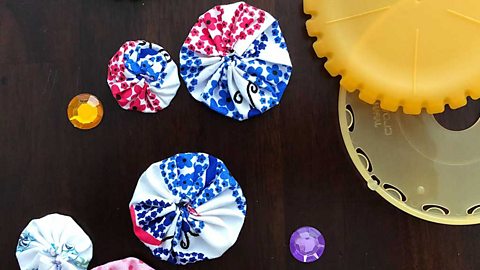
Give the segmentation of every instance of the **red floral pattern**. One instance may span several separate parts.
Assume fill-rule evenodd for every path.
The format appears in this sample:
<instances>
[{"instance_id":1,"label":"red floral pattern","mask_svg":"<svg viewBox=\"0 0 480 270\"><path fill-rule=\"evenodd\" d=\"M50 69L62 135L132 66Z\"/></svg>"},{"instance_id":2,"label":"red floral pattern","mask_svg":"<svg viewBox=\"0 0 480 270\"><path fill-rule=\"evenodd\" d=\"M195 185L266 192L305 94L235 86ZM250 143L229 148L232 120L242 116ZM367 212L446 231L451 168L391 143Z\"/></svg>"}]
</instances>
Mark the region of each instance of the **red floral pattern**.
<instances>
[{"instance_id":1,"label":"red floral pattern","mask_svg":"<svg viewBox=\"0 0 480 270\"><path fill-rule=\"evenodd\" d=\"M193 27L185 42L189 49L198 53L210 56L226 56L233 50L237 41L244 40L249 36L253 35L260 30L262 25L265 22L266 12L242 2L238 6L234 13L228 19L223 6L217 6L207 12L200 17L198 21Z\"/></svg>"},{"instance_id":2,"label":"red floral pattern","mask_svg":"<svg viewBox=\"0 0 480 270\"><path fill-rule=\"evenodd\" d=\"M109 62L108 71L107 82L110 87L112 94L123 109L132 110L143 112L156 112L162 110L160 103L160 99L156 94L151 91L151 86L147 80L138 80L135 75L130 73L125 66L125 54L139 46L140 41L129 41L122 45L118 52L113 56ZM131 79L127 81L127 77Z\"/></svg>"}]
</instances>

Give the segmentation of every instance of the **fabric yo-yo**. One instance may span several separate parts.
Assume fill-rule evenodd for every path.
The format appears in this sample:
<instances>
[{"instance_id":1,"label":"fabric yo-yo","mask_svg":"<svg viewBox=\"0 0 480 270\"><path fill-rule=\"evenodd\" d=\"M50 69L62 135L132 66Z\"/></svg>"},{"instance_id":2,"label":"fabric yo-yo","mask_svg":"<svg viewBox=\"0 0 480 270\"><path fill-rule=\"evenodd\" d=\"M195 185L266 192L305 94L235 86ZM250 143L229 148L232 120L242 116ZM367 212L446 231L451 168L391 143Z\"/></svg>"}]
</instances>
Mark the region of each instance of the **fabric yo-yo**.
<instances>
[{"instance_id":1,"label":"fabric yo-yo","mask_svg":"<svg viewBox=\"0 0 480 270\"><path fill-rule=\"evenodd\" d=\"M125 259L111 262L104 265L93 268L92 270L155 270L140 260L135 258L127 258Z\"/></svg>"},{"instance_id":2,"label":"fabric yo-yo","mask_svg":"<svg viewBox=\"0 0 480 270\"><path fill-rule=\"evenodd\" d=\"M123 44L111 59L108 68L108 75L107 82L115 99L122 108L128 110L133 110L148 113L153 113L161 110L167 107L175 96L180 84L177 67L165 49L158 45L147 41L139 40L141 41L129 41Z\"/></svg>"},{"instance_id":3,"label":"fabric yo-yo","mask_svg":"<svg viewBox=\"0 0 480 270\"><path fill-rule=\"evenodd\" d=\"M157 163L153 164L141 175L130 204L130 209L134 232L139 239L152 251L153 255L174 264L186 264L219 257L235 243L243 225L246 213L246 200L239 185L222 161L210 155L201 153L185 153L176 155Z\"/></svg>"},{"instance_id":4,"label":"fabric yo-yo","mask_svg":"<svg viewBox=\"0 0 480 270\"><path fill-rule=\"evenodd\" d=\"M62 269L66 270L87 269L89 263L92 257L93 248L91 240L76 222L71 217L58 214L51 214L42 218L32 220L23 231L20 236L16 250L16 256L21 270L27 270L36 269L41 270Z\"/></svg>"},{"instance_id":5,"label":"fabric yo-yo","mask_svg":"<svg viewBox=\"0 0 480 270\"><path fill-rule=\"evenodd\" d=\"M286 43L277 20L267 12L242 2L232 4L216 6L201 16L191 30L181 49L180 56L180 72L186 84L191 95L197 100L205 104L218 113L239 120L244 120L262 113L279 104L290 78L292 66Z\"/></svg>"}]
</instances>

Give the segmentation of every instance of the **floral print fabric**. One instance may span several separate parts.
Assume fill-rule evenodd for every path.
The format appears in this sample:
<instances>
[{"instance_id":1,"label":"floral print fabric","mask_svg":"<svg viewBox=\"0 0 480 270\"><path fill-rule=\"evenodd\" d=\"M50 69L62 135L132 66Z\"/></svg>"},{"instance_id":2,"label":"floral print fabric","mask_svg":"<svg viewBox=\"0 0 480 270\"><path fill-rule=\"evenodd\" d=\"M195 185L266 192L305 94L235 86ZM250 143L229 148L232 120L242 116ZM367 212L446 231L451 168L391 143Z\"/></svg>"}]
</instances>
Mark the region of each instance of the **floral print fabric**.
<instances>
[{"instance_id":1,"label":"floral print fabric","mask_svg":"<svg viewBox=\"0 0 480 270\"><path fill-rule=\"evenodd\" d=\"M141 175L130 204L131 216L135 234L146 246L150 248L155 256L175 264L185 264L219 257L234 244L243 225L246 212L246 200L239 185L221 160L207 154L198 153L179 154L152 165Z\"/></svg>"},{"instance_id":2,"label":"floral print fabric","mask_svg":"<svg viewBox=\"0 0 480 270\"><path fill-rule=\"evenodd\" d=\"M167 107L175 96L180 85L177 66L173 61L168 53L159 45L145 41L128 41L122 45L109 62L107 82L113 95L121 107L127 110L133 110L148 113L153 113L161 110Z\"/></svg>"},{"instance_id":3,"label":"floral print fabric","mask_svg":"<svg viewBox=\"0 0 480 270\"><path fill-rule=\"evenodd\" d=\"M74 270L87 269L89 263L92 257L93 248L91 240L86 234L72 218L67 216L56 214L51 214L39 219L32 220L23 231L20 236L16 250L16 256L21 270Z\"/></svg>"},{"instance_id":4,"label":"floral print fabric","mask_svg":"<svg viewBox=\"0 0 480 270\"><path fill-rule=\"evenodd\" d=\"M291 76L292 66L286 43L278 22L269 13L242 2L227 5L217 6L203 14L192 28L181 49L180 56L180 73L187 85L188 90L195 99L204 103L216 112L241 121L260 114L279 104Z\"/></svg>"},{"instance_id":5,"label":"floral print fabric","mask_svg":"<svg viewBox=\"0 0 480 270\"><path fill-rule=\"evenodd\" d=\"M104 265L93 268L92 270L154 270L154 269L138 259L134 258L127 258L125 259L116 261L108 263Z\"/></svg>"}]
</instances>

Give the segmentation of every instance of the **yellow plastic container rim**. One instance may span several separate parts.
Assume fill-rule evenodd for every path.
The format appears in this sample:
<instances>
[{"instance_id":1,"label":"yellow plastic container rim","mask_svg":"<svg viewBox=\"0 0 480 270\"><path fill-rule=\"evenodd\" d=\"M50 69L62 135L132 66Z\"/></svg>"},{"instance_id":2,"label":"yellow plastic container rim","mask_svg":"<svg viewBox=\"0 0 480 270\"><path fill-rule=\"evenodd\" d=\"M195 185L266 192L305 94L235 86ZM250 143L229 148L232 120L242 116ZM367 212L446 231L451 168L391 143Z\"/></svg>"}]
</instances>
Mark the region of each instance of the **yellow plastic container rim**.
<instances>
[{"instance_id":1,"label":"yellow plastic container rim","mask_svg":"<svg viewBox=\"0 0 480 270\"><path fill-rule=\"evenodd\" d=\"M304 12L313 16L306 23L308 34L318 39L313 46L318 57L327 57L325 67L332 76L342 75L340 85L350 92L359 91L359 99L371 104L379 100L382 110L397 111L401 106L405 114L420 114L424 108L430 114L443 112L447 104L454 109L466 105L466 96L475 99L480 98L480 0L464 0L460 1L440 0L304 0Z\"/></svg>"}]
</instances>

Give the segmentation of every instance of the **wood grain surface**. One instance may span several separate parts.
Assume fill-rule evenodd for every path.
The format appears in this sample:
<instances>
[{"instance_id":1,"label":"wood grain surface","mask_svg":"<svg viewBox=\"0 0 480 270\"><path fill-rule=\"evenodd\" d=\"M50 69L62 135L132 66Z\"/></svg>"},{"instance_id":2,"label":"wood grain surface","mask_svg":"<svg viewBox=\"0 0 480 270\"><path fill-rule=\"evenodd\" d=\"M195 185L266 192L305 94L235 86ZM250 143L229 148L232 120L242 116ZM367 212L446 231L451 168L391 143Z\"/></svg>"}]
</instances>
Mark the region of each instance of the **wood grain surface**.
<instances>
[{"instance_id":1,"label":"wood grain surface","mask_svg":"<svg viewBox=\"0 0 480 270\"><path fill-rule=\"evenodd\" d=\"M191 97L183 84L170 107L154 116L125 111L117 105L106 83L106 67L111 56L125 40L145 39L163 45L178 64L178 52L191 27L201 13L217 4L231 2L220 0L147 0L141 1L80 0L0 0L0 269L18 269L14 251L20 233L30 220L55 212L72 215L94 242L94 256L91 267L129 256L136 256L157 269L206 269L210 270L283 269L381 269L480 269L480 226L453 227L429 223L405 214L368 189L350 160L341 138L337 114L338 78L331 78L323 67L323 60L317 59L311 47L313 41L306 34L302 2L298 0L253 0L249 3L268 11L279 20L286 39L294 66L293 75L280 106L259 117L240 123L215 113ZM205 151L223 160L241 185L248 201L247 219L237 243L221 258L184 267L179 267L157 260L133 234L129 217L128 204L139 176L150 164L185 151ZM100 126L88 132L73 129L66 116L66 106L71 98L80 92L89 92L99 97L105 107L105 116ZM291 257L288 246L290 234L297 228L306 225L315 226L325 235L326 249L322 259L312 264L301 264ZM478 115L478 108L468 112Z\"/></svg>"}]
</instances>

